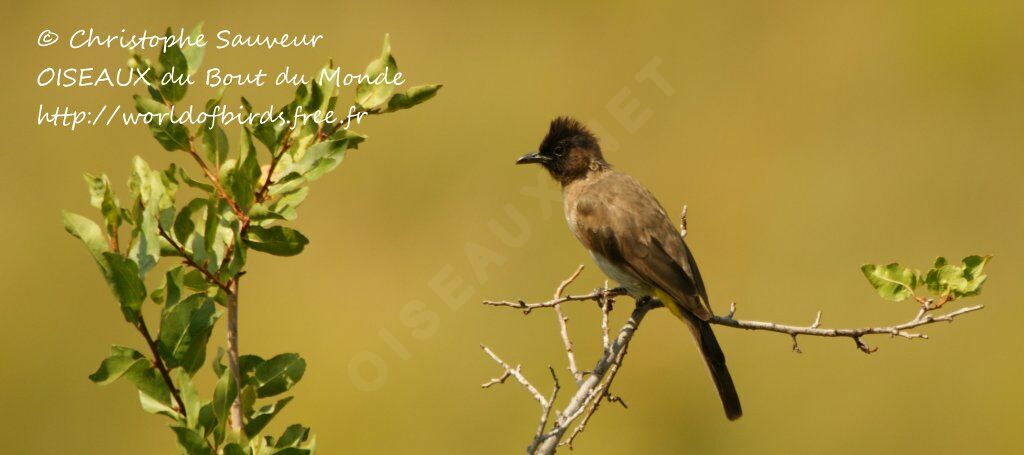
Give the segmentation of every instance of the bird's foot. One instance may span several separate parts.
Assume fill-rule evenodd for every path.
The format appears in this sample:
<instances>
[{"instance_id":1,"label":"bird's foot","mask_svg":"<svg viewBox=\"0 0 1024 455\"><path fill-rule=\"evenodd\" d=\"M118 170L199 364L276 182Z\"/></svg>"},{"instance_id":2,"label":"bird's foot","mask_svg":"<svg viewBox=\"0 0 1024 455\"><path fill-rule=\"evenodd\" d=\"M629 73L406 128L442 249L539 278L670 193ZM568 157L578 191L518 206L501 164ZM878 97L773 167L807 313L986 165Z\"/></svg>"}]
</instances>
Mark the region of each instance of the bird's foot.
<instances>
[{"instance_id":1,"label":"bird's foot","mask_svg":"<svg viewBox=\"0 0 1024 455\"><path fill-rule=\"evenodd\" d=\"M601 296L601 298L596 301L598 306L603 308L606 302L607 304L607 312L612 312L614 305L614 296L625 295L629 292L624 287L608 288L601 287L594 290L593 293Z\"/></svg>"}]
</instances>

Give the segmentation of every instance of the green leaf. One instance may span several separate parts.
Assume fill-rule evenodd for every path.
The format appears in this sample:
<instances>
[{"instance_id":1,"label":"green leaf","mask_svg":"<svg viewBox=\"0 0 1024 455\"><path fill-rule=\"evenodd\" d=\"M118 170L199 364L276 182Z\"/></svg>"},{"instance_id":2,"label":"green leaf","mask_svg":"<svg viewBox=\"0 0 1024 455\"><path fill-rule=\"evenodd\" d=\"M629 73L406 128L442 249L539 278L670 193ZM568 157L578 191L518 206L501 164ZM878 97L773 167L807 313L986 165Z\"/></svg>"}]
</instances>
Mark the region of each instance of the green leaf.
<instances>
[{"instance_id":1,"label":"green leaf","mask_svg":"<svg viewBox=\"0 0 1024 455\"><path fill-rule=\"evenodd\" d=\"M107 385L115 381L123 376L138 364L145 366L149 364L148 359L136 350L129 348L115 345L111 347L111 355L102 362L96 372L90 375L89 379L93 382L99 385Z\"/></svg>"},{"instance_id":2,"label":"green leaf","mask_svg":"<svg viewBox=\"0 0 1024 455\"><path fill-rule=\"evenodd\" d=\"M106 385L122 377L129 381L138 388L144 409L151 412L156 410L174 418L175 414L171 408L172 398L170 392L159 372L152 365L148 359L139 352L129 348L118 346L113 346L109 357L102 362L98 370L88 378L99 385Z\"/></svg>"},{"instance_id":3,"label":"green leaf","mask_svg":"<svg viewBox=\"0 0 1024 455\"><path fill-rule=\"evenodd\" d=\"M257 385L257 395L261 398L277 395L288 390L302 378L307 364L297 353L287 353L278 355L258 365L253 375Z\"/></svg>"},{"instance_id":4,"label":"green leaf","mask_svg":"<svg viewBox=\"0 0 1024 455\"><path fill-rule=\"evenodd\" d=\"M272 154L276 154L278 146L288 125L287 121L283 119L288 116L277 116L276 114L272 120L255 125L252 132L253 136L267 147Z\"/></svg>"},{"instance_id":5,"label":"green leaf","mask_svg":"<svg viewBox=\"0 0 1024 455\"><path fill-rule=\"evenodd\" d=\"M193 188L195 188L210 194L213 194L214 190L213 186L198 181L190 177L183 168L178 168L179 178L187 185Z\"/></svg>"},{"instance_id":6,"label":"green leaf","mask_svg":"<svg viewBox=\"0 0 1024 455\"><path fill-rule=\"evenodd\" d=\"M307 440L309 433L309 428L305 427L300 424L293 424L285 429L282 435L279 437L274 446L276 448L298 447L302 443Z\"/></svg>"},{"instance_id":7,"label":"green leaf","mask_svg":"<svg viewBox=\"0 0 1024 455\"><path fill-rule=\"evenodd\" d=\"M293 171L299 173L308 181L313 181L318 179L338 166L342 161L348 148L348 139L321 142L309 148L301 158L293 164Z\"/></svg>"},{"instance_id":8,"label":"green leaf","mask_svg":"<svg viewBox=\"0 0 1024 455\"><path fill-rule=\"evenodd\" d=\"M356 90L356 103L360 106L366 109L372 109L377 107L386 102L390 97L394 91L395 86L391 84L373 84L368 82L364 82L359 84ZM389 39L389 35L385 35L383 47L380 57L372 61L367 67L363 74L369 77L371 81L386 74L388 79L392 79L397 71L397 64L394 58L391 54L391 48Z\"/></svg>"},{"instance_id":9,"label":"green leaf","mask_svg":"<svg viewBox=\"0 0 1024 455\"><path fill-rule=\"evenodd\" d=\"M65 230L69 233L83 242L98 265L105 279L110 280L110 268L103 254L109 251L109 245L100 228L96 223L89 219L80 215L74 213L63 211L62 217Z\"/></svg>"},{"instance_id":10,"label":"green leaf","mask_svg":"<svg viewBox=\"0 0 1024 455\"><path fill-rule=\"evenodd\" d=\"M189 45L182 48L181 51L187 62L188 74L196 74L201 65L206 47L202 47ZM189 36L191 42L195 42L199 34L201 34L203 23L201 22L194 27Z\"/></svg>"},{"instance_id":11,"label":"green leaf","mask_svg":"<svg viewBox=\"0 0 1024 455\"><path fill-rule=\"evenodd\" d=\"M275 226L267 228L259 226L250 226L248 230L248 236L245 240L246 245L255 250L279 256L292 256L301 253L308 243L308 239L296 230L281 226Z\"/></svg>"},{"instance_id":12,"label":"green leaf","mask_svg":"<svg viewBox=\"0 0 1024 455\"><path fill-rule=\"evenodd\" d=\"M157 341L163 358L169 368L181 367L189 373L193 374L200 369L205 359L206 346L214 325L219 317L212 299L203 294L194 294L176 304L167 306L162 313L160 333Z\"/></svg>"},{"instance_id":13,"label":"green leaf","mask_svg":"<svg viewBox=\"0 0 1024 455\"><path fill-rule=\"evenodd\" d=\"M91 205L100 209L103 216L107 237L116 238L118 227L122 224L120 203L114 194L109 181L108 177L104 174L98 177L86 173L84 177L89 187Z\"/></svg>"},{"instance_id":14,"label":"green leaf","mask_svg":"<svg viewBox=\"0 0 1024 455\"><path fill-rule=\"evenodd\" d=\"M964 258L962 262L964 263L964 272L963 274L964 282L954 290L958 297L963 297L976 295L981 292L981 287L987 279L987 275L982 274L985 266L992 256L990 255L981 256L977 255L973 255Z\"/></svg>"},{"instance_id":15,"label":"green leaf","mask_svg":"<svg viewBox=\"0 0 1024 455\"><path fill-rule=\"evenodd\" d=\"M235 202L243 212L248 212L254 201L261 173L260 166L256 154L256 149L252 142L252 137L248 129L243 129L240 154L237 167L228 174L227 185Z\"/></svg>"},{"instance_id":16,"label":"green leaf","mask_svg":"<svg viewBox=\"0 0 1024 455\"><path fill-rule=\"evenodd\" d=\"M166 271L163 283L149 295L154 302L160 304L166 304L164 311L168 308L177 304L181 299L184 286L184 277L186 272L182 265L176 265Z\"/></svg>"},{"instance_id":17,"label":"green leaf","mask_svg":"<svg viewBox=\"0 0 1024 455\"><path fill-rule=\"evenodd\" d=\"M225 351L222 347L218 347L216 355L214 357L211 361L211 367L215 373L217 377L222 376L226 368L222 361Z\"/></svg>"},{"instance_id":18,"label":"green leaf","mask_svg":"<svg viewBox=\"0 0 1024 455\"><path fill-rule=\"evenodd\" d=\"M164 76L169 75L175 81L168 81L160 85L160 93L166 100L172 103L179 101L183 98L187 90L188 86L184 79L190 72L188 61L177 43L170 46L164 46L159 57L159 61L162 67L161 78L161 82L164 82ZM168 27L166 35L171 37L172 31Z\"/></svg>"},{"instance_id":19,"label":"green leaf","mask_svg":"<svg viewBox=\"0 0 1024 455\"><path fill-rule=\"evenodd\" d=\"M243 415L251 415L254 411L254 407L257 400L256 388L254 384L248 383L242 389L240 395L241 408ZM248 378L242 380L248 381Z\"/></svg>"},{"instance_id":20,"label":"green leaf","mask_svg":"<svg viewBox=\"0 0 1024 455\"><path fill-rule=\"evenodd\" d=\"M235 443L230 443L223 448L223 455L249 455L239 444Z\"/></svg>"},{"instance_id":21,"label":"green leaf","mask_svg":"<svg viewBox=\"0 0 1024 455\"><path fill-rule=\"evenodd\" d=\"M321 70L318 75L314 88L320 91L319 97L322 101L321 105L314 108L325 112L332 111L334 107L331 102L336 103L337 97L339 90L338 80L330 77L318 77L321 76L330 75L335 68L332 62L328 62ZM340 69L338 74L341 78Z\"/></svg>"},{"instance_id":22,"label":"green leaf","mask_svg":"<svg viewBox=\"0 0 1024 455\"><path fill-rule=\"evenodd\" d=\"M197 424L202 430L204 437L210 435L217 426L217 419L213 412L213 404L211 400L203 403L199 411Z\"/></svg>"},{"instance_id":23,"label":"green leaf","mask_svg":"<svg viewBox=\"0 0 1024 455\"><path fill-rule=\"evenodd\" d=\"M189 132L183 125L172 122L169 116L170 112L167 106L159 102L136 95L134 98L137 112L150 115L147 123L152 134L165 150L170 151L180 150L189 151Z\"/></svg>"},{"instance_id":24,"label":"green leaf","mask_svg":"<svg viewBox=\"0 0 1024 455\"><path fill-rule=\"evenodd\" d=\"M203 436L198 432L191 428L176 426L171 426L172 430L176 433L178 445L184 450L187 455L215 455L215 453Z\"/></svg>"},{"instance_id":25,"label":"green leaf","mask_svg":"<svg viewBox=\"0 0 1024 455\"><path fill-rule=\"evenodd\" d=\"M229 152L229 145L227 136L224 130L218 125L213 124L209 127L203 127L201 133L203 142L203 146L206 153L207 160L217 166L224 162Z\"/></svg>"},{"instance_id":26,"label":"green leaf","mask_svg":"<svg viewBox=\"0 0 1024 455\"><path fill-rule=\"evenodd\" d=\"M964 258L961 265L948 264L945 258L940 257L935 262L935 266L927 272L924 280L931 292L942 296L950 295L957 298L978 295L981 291L981 287L987 279L987 275L982 274L984 267L991 258L990 255L983 256L973 255Z\"/></svg>"},{"instance_id":27,"label":"green leaf","mask_svg":"<svg viewBox=\"0 0 1024 455\"><path fill-rule=\"evenodd\" d=\"M161 255L160 246L159 222L162 209L173 208L173 201L166 193L162 177L162 173L153 171L141 157L136 156L133 161L133 170L129 182L129 187L136 198L135 221L133 231L133 241L128 255L138 264L140 277L144 277L146 273L156 265Z\"/></svg>"},{"instance_id":28,"label":"green leaf","mask_svg":"<svg viewBox=\"0 0 1024 455\"><path fill-rule=\"evenodd\" d=\"M200 413L202 405L196 388L188 372L182 369L176 369L175 371L179 393L185 407L185 413L187 418L186 423L190 429L199 429L199 423Z\"/></svg>"},{"instance_id":29,"label":"green leaf","mask_svg":"<svg viewBox=\"0 0 1024 455\"><path fill-rule=\"evenodd\" d=\"M175 237L179 244L187 245L189 237L195 232L195 224L193 220L194 214L199 213L207 207L207 200L202 198L195 198L186 205L178 214L175 220L173 228Z\"/></svg>"},{"instance_id":30,"label":"green leaf","mask_svg":"<svg viewBox=\"0 0 1024 455\"><path fill-rule=\"evenodd\" d=\"M285 397L272 404L264 406L249 416L248 420L244 426L244 432L248 438L252 438L258 435L270 422L294 397Z\"/></svg>"},{"instance_id":31,"label":"green leaf","mask_svg":"<svg viewBox=\"0 0 1024 455\"><path fill-rule=\"evenodd\" d=\"M140 391L139 396L140 404L143 410L148 413L167 416L177 422L181 421L180 415L174 406L169 401L165 402L157 399L147 394ZM154 368L149 371L159 379L159 374Z\"/></svg>"},{"instance_id":32,"label":"green leaf","mask_svg":"<svg viewBox=\"0 0 1024 455\"><path fill-rule=\"evenodd\" d=\"M229 370L225 370L221 375L215 387L212 404L213 408L213 412L218 421L217 427L214 432L216 440L218 444L223 441L224 433L229 420L231 406L238 394L237 384L232 377Z\"/></svg>"},{"instance_id":33,"label":"green leaf","mask_svg":"<svg viewBox=\"0 0 1024 455\"><path fill-rule=\"evenodd\" d=\"M217 232L221 219L222 204L227 204L221 199L215 196L207 200L207 206L204 229L205 253L204 257L211 257L216 259L214 246L215 247L217 236ZM214 259L214 263L219 262Z\"/></svg>"},{"instance_id":34,"label":"green leaf","mask_svg":"<svg viewBox=\"0 0 1024 455\"><path fill-rule=\"evenodd\" d=\"M198 270L192 269L185 273L183 280L183 284L188 288L197 291L204 292L212 286L206 279L204 275Z\"/></svg>"},{"instance_id":35,"label":"green leaf","mask_svg":"<svg viewBox=\"0 0 1024 455\"><path fill-rule=\"evenodd\" d=\"M306 198L309 192L309 186L282 194L270 205L269 210L273 213L278 214L282 219L292 221L298 218L296 210Z\"/></svg>"},{"instance_id":36,"label":"green leaf","mask_svg":"<svg viewBox=\"0 0 1024 455\"><path fill-rule=\"evenodd\" d=\"M901 301L914 295L914 290L919 285L920 279L919 275L916 271L901 266L897 263L892 263L885 266L866 264L860 268L867 279L883 299L894 301Z\"/></svg>"},{"instance_id":37,"label":"green leaf","mask_svg":"<svg viewBox=\"0 0 1024 455\"><path fill-rule=\"evenodd\" d=\"M142 303L147 295L146 288L139 276L137 264L130 259L115 253L107 252L102 254L111 268L110 283L113 291L119 302L126 320L133 324L137 322Z\"/></svg>"},{"instance_id":38,"label":"green leaf","mask_svg":"<svg viewBox=\"0 0 1024 455\"><path fill-rule=\"evenodd\" d=\"M427 85L414 87L403 93L396 94L389 99L387 108L382 112L391 112L411 108L428 100L434 97L442 85L436 84L434 85Z\"/></svg>"},{"instance_id":39,"label":"green leaf","mask_svg":"<svg viewBox=\"0 0 1024 455\"><path fill-rule=\"evenodd\" d=\"M271 187L270 194L277 194L295 191L307 182L316 180L335 168L341 163L347 150L350 146L349 138L331 140L320 142L308 148L298 159L284 167L276 183Z\"/></svg>"},{"instance_id":40,"label":"green leaf","mask_svg":"<svg viewBox=\"0 0 1024 455\"><path fill-rule=\"evenodd\" d=\"M247 260L247 248L245 248L241 236L236 232L232 230L233 241L236 246L233 251L233 253L226 267L220 271L221 275L226 279L232 277L241 272L245 265Z\"/></svg>"},{"instance_id":41,"label":"green leaf","mask_svg":"<svg viewBox=\"0 0 1024 455\"><path fill-rule=\"evenodd\" d=\"M254 373L255 369L260 365L264 363L264 359L257 355L248 354L239 356L239 370L244 382L253 382L250 379Z\"/></svg>"}]
</instances>

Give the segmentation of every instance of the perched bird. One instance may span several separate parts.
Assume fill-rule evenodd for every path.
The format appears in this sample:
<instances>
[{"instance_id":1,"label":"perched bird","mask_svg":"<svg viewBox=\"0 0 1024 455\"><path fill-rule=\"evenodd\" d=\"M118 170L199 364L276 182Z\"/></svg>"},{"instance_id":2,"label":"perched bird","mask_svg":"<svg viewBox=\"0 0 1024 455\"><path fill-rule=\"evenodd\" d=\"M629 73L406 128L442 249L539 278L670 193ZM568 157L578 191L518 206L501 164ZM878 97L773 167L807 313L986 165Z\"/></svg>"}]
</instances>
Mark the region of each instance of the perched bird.
<instances>
[{"instance_id":1,"label":"perched bird","mask_svg":"<svg viewBox=\"0 0 1024 455\"><path fill-rule=\"evenodd\" d=\"M710 371L728 418L733 421L742 415L741 405L721 348L708 322L711 314L707 293L698 268L689 249L667 213L653 195L631 175L614 171L603 156L597 139L585 126L573 119L562 117L553 121L537 152L521 156L515 164L536 163L542 165L563 188L564 212L571 231L590 253L602 271L625 288L638 301L655 297L688 326Z\"/></svg>"}]
</instances>

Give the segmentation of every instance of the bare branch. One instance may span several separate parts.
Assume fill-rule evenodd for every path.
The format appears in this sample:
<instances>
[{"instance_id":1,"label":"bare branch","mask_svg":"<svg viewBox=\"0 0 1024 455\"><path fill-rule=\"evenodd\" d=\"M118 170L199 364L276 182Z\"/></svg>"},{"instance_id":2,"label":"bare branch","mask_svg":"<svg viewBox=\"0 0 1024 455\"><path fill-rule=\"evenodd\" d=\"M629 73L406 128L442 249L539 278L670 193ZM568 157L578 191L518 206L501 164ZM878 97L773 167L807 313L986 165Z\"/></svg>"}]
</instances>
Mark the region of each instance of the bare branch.
<instances>
[{"instance_id":1,"label":"bare branch","mask_svg":"<svg viewBox=\"0 0 1024 455\"><path fill-rule=\"evenodd\" d=\"M771 322L735 319L736 305L734 301L730 306L730 312L727 316L712 315L708 322L719 325L746 330L769 331L795 336L800 335L824 337L842 337L857 339L867 335L885 334L908 339L927 339L928 335L909 331L915 328L939 322L951 322L956 318L965 314L983 309L985 305L977 305L963 308L946 314L935 316L926 313L939 307L937 306L930 307L925 313L921 313L909 321L892 325L857 328L820 328L821 311L819 311L814 323L808 326L800 326L788 325ZM529 314L532 310L540 308L550 308L568 301L600 301L603 295L612 297L625 295L625 291L620 289L608 289L577 296L568 296L544 302L536 303L501 301L484 301L485 305L509 307L523 309L525 314Z\"/></svg>"},{"instance_id":2,"label":"bare branch","mask_svg":"<svg viewBox=\"0 0 1024 455\"><path fill-rule=\"evenodd\" d=\"M553 454L559 445L561 439L569 428L574 420L583 415L591 404L603 397L610 383L606 379L612 379L625 354L627 348L643 318L655 306L648 304L638 304L625 324L621 329L611 345L611 349L600 358L592 371L579 386L576 392L562 410L551 429L536 446L536 450L529 453L544 454Z\"/></svg>"},{"instance_id":3,"label":"bare branch","mask_svg":"<svg viewBox=\"0 0 1024 455\"><path fill-rule=\"evenodd\" d=\"M542 413L538 429L528 449L528 454L553 454L559 446L567 446L571 449L574 441L583 431L604 400L626 405L622 399L610 393L611 386L627 354L628 346L645 315L651 310L663 306L662 302L651 298L640 298L630 317L613 340L609 334L609 317L615 297L626 295L626 290L619 288L609 290L607 281L604 287L587 294L562 296L566 288L579 277L583 269L582 265L557 287L551 300L537 303L528 303L522 300L512 301L484 301L484 305L515 308L528 315L535 309L554 308L559 324L559 331L568 360L568 368L576 382L577 389L564 407L555 413L556 417L549 430L545 431L559 388L558 379L553 368L549 367L554 381L554 389L549 398L545 397L521 375L519 366L512 368L486 347L480 345L488 355L505 370L502 375L483 384L484 388L503 382L509 377L515 377L541 405ZM982 309L983 305L966 307L940 315L930 314L954 298L947 296L941 297L938 302L914 296L921 305L917 315L907 322L885 326L858 328L821 328L822 311L818 311L810 326L797 326L766 322L735 319L736 303L731 303L727 316L712 315L708 322L719 325L747 330L776 332L791 336L793 352L802 353L797 336L843 337L852 339L856 348L865 353L874 353L878 348L868 346L863 340L864 336L882 334L909 339L928 339L927 335L912 330L936 322L951 322L959 316ZM572 301L596 301L601 311L602 354L592 371L585 374L579 370L561 304ZM685 205L681 215L680 236L687 236L687 208ZM566 433L578 418L576 425L566 438Z\"/></svg>"},{"instance_id":4,"label":"bare branch","mask_svg":"<svg viewBox=\"0 0 1024 455\"><path fill-rule=\"evenodd\" d=\"M869 348L861 340L865 335L887 334L893 337L900 337L908 339L927 339L928 335L910 331L915 328L939 322L952 322L956 317L983 309L985 305L977 305L963 308L942 315L934 316L930 314L925 314L903 323L885 326L858 328L820 328L820 322L821 312L819 312L814 322L809 326L796 326L780 324L772 322L752 321L735 319L735 302L728 316L721 316L713 315L709 321L714 324L741 329L769 331L787 334L794 338L794 352L801 352L795 340L798 335L826 337L846 337L854 340L856 347L866 353L873 353L878 348Z\"/></svg>"},{"instance_id":5,"label":"bare branch","mask_svg":"<svg viewBox=\"0 0 1024 455\"><path fill-rule=\"evenodd\" d=\"M646 312L664 305L656 299L641 299L626 323L612 340L608 327L608 319L614 298L626 294L625 290L602 288L587 294L562 296L566 289L581 273L583 266L579 266L573 274L559 285L552 300L532 304L524 301L485 301L486 305L516 308L527 314L538 308L553 308L558 318L560 333L569 361L569 369L577 383L577 388L567 404L557 413L550 429L545 432L558 388L557 382L551 398L546 398L521 375L519 366L512 368L487 348L482 346L486 353L505 369L502 375L483 384L484 388L503 382L509 377L515 377L542 406L541 423L527 453L534 454L552 454L560 445L572 448L572 444L583 431L604 400L625 405L624 401L611 393L610 388L624 360L629 344ZM908 322L886 326L858 328L821 328L822 312L817 312L812 323L807 326L797 326L766 322L735 319L736 303L731 303L729 313L724 316L712 315L709 323L747 330L778 332L792 337L794 352L800 353L801 349L797 341L797 336L843 337L852 339L856 348L865 353L875 352L878 347L871 347L864 343L863 336L884 334L909 339L928 339L927 335L911 331L919 327L940 322L951 322L959 316L982 309L983 305L962 308L942 315L933 315L929 313L940 307L930 301L922 302L921 312ZM571 301L594 301L599 304L602 315L601 324L603 353L592 370L585 375L579 371L560 304ZM578 418L576 426L569 430Z\"/></svg>"}]
</instances>

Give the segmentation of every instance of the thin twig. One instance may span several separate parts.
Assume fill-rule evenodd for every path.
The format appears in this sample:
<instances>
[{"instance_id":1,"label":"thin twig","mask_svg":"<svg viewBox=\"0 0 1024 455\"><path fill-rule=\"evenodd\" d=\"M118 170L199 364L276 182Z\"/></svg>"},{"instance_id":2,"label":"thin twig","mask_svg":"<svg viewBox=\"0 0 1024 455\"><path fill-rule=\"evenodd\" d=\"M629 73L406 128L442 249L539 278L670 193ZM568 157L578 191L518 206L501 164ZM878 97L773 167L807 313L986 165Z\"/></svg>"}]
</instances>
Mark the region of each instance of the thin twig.
<instances>
[{"instance_id":1,"label":"thin twig","mask_svg":"<svg viewBox=\"0 0 1024 455\"><path fill-rule=\"evenodd\" d=\"M485 384L481 387L486 388L496 383L503 383L505 379L510 375L516 379L533 397L544 408L550 407L550 403L522 374L518 365L514 368L510 366L502 360L489 348L481 344L481 348L497 363L504 369L504 374L498 379L494 379Z\"/></svg>"},{"instance_id":2,"label":"thin twig","mask_svg":"<svg viewBox=\"0 0 1024 455\"><path fill-rule=\"evenodd\" d=\"M553 407L554 402L560 389L560 385L557 376L553 367L549 366L549 370L553 380L553 388L548 400L548 404L542 413L541 419L535 434L534 441L527 450L528 453L533 453L536 449L536 445L540 443L543 439L543 435Z\"/></svg>"},{"instance_id":3,"label":"thin twig","mask_svg":"<svg viewBox=\"0 0 1024 455\"><path fill-rule=\"evenodd\" d=\"M483 304L491 306L504 306L523 310L524 314L530 314L534 309L545 308L551 308L566 302L575 301L597 301L602 295L606 293L611 296L616 296L625 295L624 290L613 290L596 290L590 293L579 295L569 295L539 303L528 303L522 300L514 301L484 301Z\"/></svg>"},{"instance_id":4,"label":"thin twig","mask_svg":"<svg viewBox=\"0 0 1024 455\"><path fill-rule=\"evenodd\" d=\"M581 382L583 377L578 368L573 350L573 345L569 336L567 326L568 319L561 310L560 305L556 304L554 307L560 328L560 334L568 359L568 367L577 385ZM573 274L563 281L556 290L553 297L556 300L560 298L565 288L579 276L585 267L581 264Z\"/></svg>"}]
</instances>

